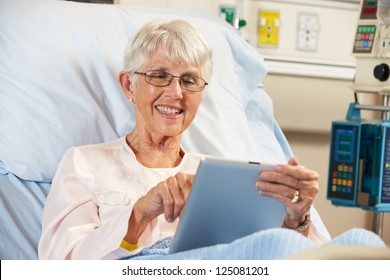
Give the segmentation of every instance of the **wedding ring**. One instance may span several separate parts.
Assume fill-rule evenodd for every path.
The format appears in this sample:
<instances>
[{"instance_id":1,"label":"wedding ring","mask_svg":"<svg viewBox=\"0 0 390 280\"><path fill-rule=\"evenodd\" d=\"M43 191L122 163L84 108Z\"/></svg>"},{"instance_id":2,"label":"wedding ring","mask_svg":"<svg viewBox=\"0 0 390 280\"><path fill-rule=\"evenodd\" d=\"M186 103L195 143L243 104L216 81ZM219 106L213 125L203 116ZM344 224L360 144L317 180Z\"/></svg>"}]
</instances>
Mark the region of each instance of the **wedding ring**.
<instances>
[{"instance_id":1,"label":"wedding ring","mask_svg":"<svg viewBox=\"0 0 390 280\"><path fill-rule=\"evenodd\" d=\"M293 197L291 200L291 204L292 202L293 204L298 202L299 198L299 194L300 194L299 190L295 190Z\"/></svg>"}]
</instances>

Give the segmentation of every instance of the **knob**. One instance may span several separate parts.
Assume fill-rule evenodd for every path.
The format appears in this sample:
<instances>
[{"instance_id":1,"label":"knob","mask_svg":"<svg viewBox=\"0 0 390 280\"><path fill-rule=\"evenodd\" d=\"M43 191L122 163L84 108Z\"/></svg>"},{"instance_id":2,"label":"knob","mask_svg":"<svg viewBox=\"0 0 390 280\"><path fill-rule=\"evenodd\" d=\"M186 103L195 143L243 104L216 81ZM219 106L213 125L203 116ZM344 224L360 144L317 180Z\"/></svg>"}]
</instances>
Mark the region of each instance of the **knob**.
<instances>
[{"instance_id":1,"label":"knob","mask_svg":"<svg viewBox=\"0 0 390 280\"><path fill-rule=\"evenodd\" d=\"M375 78L382 82L387 80L389 77L390 73L390 69L388 65L384 63L375 66L374 70L374 74Z\"/></svg>"}]
</instances>

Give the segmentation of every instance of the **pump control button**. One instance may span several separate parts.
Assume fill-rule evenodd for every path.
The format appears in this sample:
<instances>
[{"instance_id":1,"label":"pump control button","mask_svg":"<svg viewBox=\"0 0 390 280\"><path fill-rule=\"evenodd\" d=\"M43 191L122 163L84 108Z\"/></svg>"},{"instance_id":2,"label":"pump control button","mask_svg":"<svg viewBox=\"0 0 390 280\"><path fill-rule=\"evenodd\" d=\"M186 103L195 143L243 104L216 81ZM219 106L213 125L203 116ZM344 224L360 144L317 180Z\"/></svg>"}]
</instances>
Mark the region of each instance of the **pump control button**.
<instances>
[{"instance_id":1,"label":"pump control button","mask_svg":"<svg viewBox=\"0 0 390 280\"><path fill-rule=\"evenodd\" d=\"M387 80L389 77L390 73L390 69L388 65L384 63L377 65L374 69L374 74L375 78L382 82Z\"/></svg>"}]
</instances>

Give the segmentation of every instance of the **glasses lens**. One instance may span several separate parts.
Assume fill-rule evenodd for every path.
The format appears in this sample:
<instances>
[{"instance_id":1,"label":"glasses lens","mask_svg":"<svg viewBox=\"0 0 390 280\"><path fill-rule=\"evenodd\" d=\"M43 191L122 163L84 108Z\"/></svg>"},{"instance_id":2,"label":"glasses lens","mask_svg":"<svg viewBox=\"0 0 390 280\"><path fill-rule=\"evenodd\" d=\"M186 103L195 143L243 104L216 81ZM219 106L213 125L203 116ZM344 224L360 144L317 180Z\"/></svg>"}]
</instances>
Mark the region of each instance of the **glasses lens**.
<instances>
[{"instance_id":1,"label":"glasses lens","mask_svg":"<svg viewBox=\"0 0 390 280\"><path fill-rule=\"evenodd\" d=\"M169 73L162 71L148 71L145 76L146 80L146 82L152 85L159 86L161 87L169 85L172 77Z\"/></svg>"},{"instance_id":2,"label":"glasses lens","mask_svg":"<svg viewBox=\"0 0 390 280\"><path fill-rule=\"evenodd\" d=\"M183 89L190 91L202 91L205 85L205 81L202 79L198 77L189 75L185 75L181 77L181 85Z\"/></svg>"}]
</instances>

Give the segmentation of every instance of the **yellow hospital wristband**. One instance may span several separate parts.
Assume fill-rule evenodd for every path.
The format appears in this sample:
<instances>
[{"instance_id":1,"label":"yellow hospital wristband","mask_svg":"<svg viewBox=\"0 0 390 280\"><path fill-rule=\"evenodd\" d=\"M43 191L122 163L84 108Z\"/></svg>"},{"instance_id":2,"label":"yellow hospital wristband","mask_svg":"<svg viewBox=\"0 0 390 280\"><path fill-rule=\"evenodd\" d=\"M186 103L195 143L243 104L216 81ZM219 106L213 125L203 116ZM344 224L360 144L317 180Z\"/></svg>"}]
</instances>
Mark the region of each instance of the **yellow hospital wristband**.
<instances>
[{"instance_id":1,"label":"yellow hospital wristband","mask_svg":"<svg viewBox=\"0 0 390 280\"><path fill-rule=\"evenodd\" d=\"M131 251L135 250L139 248L138 244L132 244L123 239L120 245L120 247L126 250Z\"/></svg>"}]
</instances>

